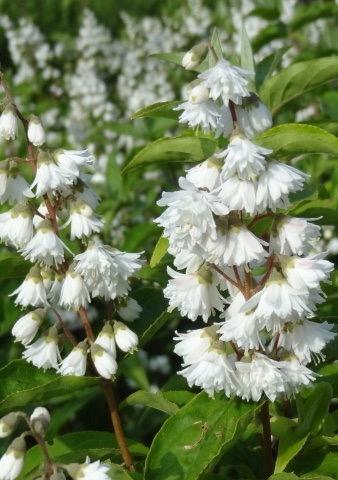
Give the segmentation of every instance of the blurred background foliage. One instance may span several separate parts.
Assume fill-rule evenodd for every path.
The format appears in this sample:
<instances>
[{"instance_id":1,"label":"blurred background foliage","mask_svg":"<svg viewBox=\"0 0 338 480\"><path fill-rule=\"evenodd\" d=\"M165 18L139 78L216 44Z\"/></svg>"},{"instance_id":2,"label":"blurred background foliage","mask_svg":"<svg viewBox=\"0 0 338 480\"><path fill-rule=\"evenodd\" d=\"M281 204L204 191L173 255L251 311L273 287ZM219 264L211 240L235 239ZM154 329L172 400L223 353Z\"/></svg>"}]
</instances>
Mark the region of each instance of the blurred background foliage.
<instances>
[{"instance_id":1,"label":"blurred background foliage","mask_svg":"<svg viewBox=\"0 0 338 480\"><path fill-rule=\"evenodd\" d=\"M209 38L216 26L225 57L239 61L241 26L243 20L252 45L256 64L256 83L259 88L271 76L298 62L338 55L338 4L332 0L186 0L100 0L0 0L0 64L12 87L16 100L25 113L40 115L48 133L48 146L52 148L89 146L97 158L92 183L102 198L99 210L105 217L105 242L128 251L144 251L148 262L161 232L151 221L159 212L156 202L162 190L173 189L184 167L163 161L160 170L156 163L122 175L121 170L144 146L164 136L178 134L176 116L172 111L161 117L131 119L134 113L149 104L180 99L184 94L184 86L193 76L172 63L166 63L152 55L160 52L185 51L202 39ZM130 406L137 401L127 395L138 389L152 391L185 390L185 383L174 374L179 364L172 352L172 337L176 328L183 330L191 326L175 313L168 315L160 287L166 284L166 265L171 260L165 256L153 269L147 264L133 284L132 296L142 305L144 311L133 327L141 336L142 348L139 353L123 360L120 370L129 380L118 380L127 435L148 445L168 413L162 411ZM50 391L42 387L52 380L40 373L36 381L36 394L22 404L42 402L53 407L52 435L86 429L109 430L104 403L94 383L87 387L66 385ZM323 247L334 261L338 261L338 157L322 154L303 154L296 163L312 176L306 200L312 202L304 211L320 218L323 229ZM6 400L16 375L35 377L34 369L23 370L20 362L5 366L9 362L20 358L20 347L13 343L9 330L20 313L7 296L20 282L28 267L15 253L3 248L0 252L0 364L3 368L0 385L0 407L6 412ZM334 135L338 135L338 73L335 78L308 92L303 78L304 93L285 103L275 114L275 124L299 122L321 127ZM319 315L337 322L338 300L338 272L327 287L328 302L320 308ZM93 322L101 322L107 314L99 303L94 303L92 310ZM328 347L327 362L335 360L338 341ZM0 148L3 159L12 153ZM192 134L180 128L180 135ZM284 156L284 160L293 162L292 156Z\"/></svg>"}]
</instances>

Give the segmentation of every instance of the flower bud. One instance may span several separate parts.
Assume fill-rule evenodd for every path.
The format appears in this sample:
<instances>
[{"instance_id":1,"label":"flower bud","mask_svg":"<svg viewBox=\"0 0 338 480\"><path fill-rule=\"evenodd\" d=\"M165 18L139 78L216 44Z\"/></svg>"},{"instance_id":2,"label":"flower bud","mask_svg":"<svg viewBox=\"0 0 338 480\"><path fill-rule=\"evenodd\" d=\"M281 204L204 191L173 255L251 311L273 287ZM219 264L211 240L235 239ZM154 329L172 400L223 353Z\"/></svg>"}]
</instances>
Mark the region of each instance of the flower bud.
<instances>
[{"instance_id":1,"label":"flower bud","mask_svg":"<svg viewBox=\"0 0 338 480\"><path fill-rule=\"evenodd\" d=\"M13 106L7 106L0 116L0 138L7 140L14 140L18 133L18 120L15 112Z\"/></svg>"},{"instance_id":2,"label":"flower bud","mask_svg":"<svg viewBox=\"0 0 338 480\"><path fill-rule=\"evenodd\" d=\"M194 104L198 104L204 102L206 102L209 98L209 89L204 86L205 85L199 84L198 84L191 89L189 93L189 101Z\"/></svg>"},{"instance_id":3,"label":"flower bud","mask_svg":"<svg viewBox=\"0 0 338 480\"><path fill-rule=\"evenodd\" d=\"M35 146L41 146L44 144L45 140L45 132L39 118L33 115L30 118L28 126L27 135L30 142Z\"/></svg>"},{"instance_id":4,"label":"flower bud","mask_svg":"<svg viewBox=\"0 0 338 480\"><path fill-rule=\"evenodd\" d=\"M18 320L14 325L12 329L12 334L15 338L15 342L20 342L24 345L28 345L32 341L36 335L41 324L42 324L43 320L44 309L39 308L25 315Z\"/></svg>"},{"instance_id":5,"label":"flower bud","mask_svg":"<svg viewBox=\"0 0 338 480\"><path fill-rule=\"evenodd\" d=\"M43 407L37 407L33 412L30 417L30 419L32 426L33 430L37 433L41 435L44 435L49 425L50 421L50 415L47 409Z\"/></svg>"},{"instance_id":6,"label":"flower bud","mask_svg":"<svg viewBox=\"0 0 338 480\"><path fill-rule=\"evenodd\" d=\"M118 321L114 321L114 326L115 340L117 345L123 352L127 352L131 353L137 349L138 345L138 336L124 324Z\"/></svg>"},{"instance_id":7,"label":"flower bud","mask_svg":"<svg viewBox=\"0 0 338 480\"><path fill-rule=\"evenodd\" d=\"M4 438L9 436L14 430L16 426L19 417L18 413L14 412L11 412L0 419L0 438Z\"/></svg>"},{"instance_id":8,"label":"flower bud","mask_svg":"<svg viewBox=\"0 0 338 480\"><path fill-rule=\"evenodd\" d=\"M182 65L185 69L190 70L194 69L197 66L201 63L202 59L205 54L207 50L207 44L206 42L202 42L194 46L190 51L186 52L182 59Z\"/></svg>"},{"instance_id":9,"label":"flower bud","mask_svg":"<svg viewBox=\"0 0 338 480\"><path fill-rule=\"evenodd\" d=\"M114 331L112 327L109 323L106 323L95 341L95 344L100 346L116 358L116 348L114 335Z\"/></svg>"},{"instance_id":10,"label":"flower bud","mask_svg":"<svg viewBox=\"0 0 338 480\"><path fill-rule=\"evenodd\" d=\"M96 369L100 376L107 379L111 379L115 374L117 370L117 363L113 355L105 350L99 345L93 344L91 347L91 355Z\"/></svg>"},{"instance_id":11,"label":"flower bud","mask_svg":"<svg viewBox=\"0 0 338 480\"><path fill-rule=\"evenodd\" d=\"M22 470L24 462L24 455L26 451L26 445L24 439L19 437L12 442L5 453L0 460L0 478L6 480L15 480L20 474Z\"/></svg>"}]
</instances>

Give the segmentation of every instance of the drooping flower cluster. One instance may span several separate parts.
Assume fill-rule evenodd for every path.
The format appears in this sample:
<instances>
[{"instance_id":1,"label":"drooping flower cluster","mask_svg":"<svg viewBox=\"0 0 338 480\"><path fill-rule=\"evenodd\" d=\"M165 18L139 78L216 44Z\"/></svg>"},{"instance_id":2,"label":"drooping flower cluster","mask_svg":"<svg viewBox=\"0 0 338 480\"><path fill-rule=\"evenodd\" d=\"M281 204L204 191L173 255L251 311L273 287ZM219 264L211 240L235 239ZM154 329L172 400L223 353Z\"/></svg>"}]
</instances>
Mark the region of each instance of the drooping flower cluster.
<instances>
[{"instance_id":1,"label":"drooping flower cluster","mask_svg":"<svg viewBox=\"0 0 338 480\"><path fill-rule=\"evenodd\" d=\"M45 476L42 478L51 478L55 480L66 480L65 472L74 480L80 479L97 480L109 480L109 466L99 461L91 462L89 458L82 464L61 464L54 462L47 452L45 436L51 419L48 409L41 407L36 407L30 416L21 411L14 411L0 418L0 438L6 438L13 434L21 422L26 424L26 430L18 437L14 439L0 459L0 480L15 480L19 477L23 470L26 451L26 443L25 438L28 436L32 437L41 448L44 444L44 448L42 448L42 455L44 462L39 467L39 473Z\"/></svg>"},{"instance_id":2,"label":"drooping flower cluster","mask_svg":"<svg viewBox=\"0 0 338 480\"><path fill-rule=\"evenodd\" d=\"M289 396L313 381L317 375L307 366L312 361L318 361L323 357L322 350L335 335L327 322L319 323L314 319L317 305L326 300L319 283L328 281L334 265L326 260L324 254L313 254L313 248L320 236L320 228L310 219L292 217L284 212L290 202L290 194L301 190L308 176L292 166L275 161L272 150L255 143L254 136L271 126L271 115L267 108L250 89L254 73L232 65L225 58L216 59L213 66L199 74L189 90L189 99L176 108L182 111L178 122L214 135L230 136L228 146L196 166L189 169L179 180L179 191L164 192L157 204L167 209L154 221L163 229L163 234L169 241L169 253L174 256L174 265L179 271L168 268L170 279L164 293L169 303L169 310L178 309L181 315L193 321L200 317L204 322L213 321L212 325L185 333L177 333L175 352L182 357L182 375L187 379L189 386L199 386L211 395L221 391L227 396L238 396L244 399L257 401L264 395L273 401L281 394ZM205 52L199 45L184 56L182 64L189 69L200 63ZM255 234L255 226L264 220L267 226L261 235Z\"/></svg>"},{"instance_id":3,"label":"drooping flower cluster","mask_svg":"<svg viewBox=\"0 0 338 480\"><path fill-rule=\"evenodd\" d=\"M39 368L52 368L62 375L85 375L87 367L87 356L90 352L98 373L108 379L113 378L117 369L115 342L122 352L131 352L137 349L138 337L124 323L110 318L96 338L89 323L86 309L93 299L99 297L113 306L113 313L130 322L139 316L141 308L134 299L128 299L130 279L142 266L141 253L127 253L102 243L98 236L105 224L95 210L100 200L90 186L90 176L86 171L93 163L93 157L88 150L49 150L42 148L45 141L45 132L39 119L32 115L29 120L23 120L28 142L28 162L32 165L35 176L31 184L22 176L21 167L27 161L18 157L8 158L0 163L0 202L10 204L11 208L0 215L0 240L10 247L14 247L32 265L23 281L12 294L16 305L34 309L25 313L13 326L12 333L16 340L24 345L23 358ZM2 79L6 96L5 101L7 105L0 117L0 137L2 141L12 140L18 137L21 115L6 85ZM69 333L58 309L78 312L86 331L86 337L80 341ZM73 349L62 359L60 352L61 329L72 343ZM82 252L75 255L71 252L72 244L67 242L67 236L82 243ZM52 311L59 321L54 325L46 324L46 319Z\"/></svg>"}]
</instances>

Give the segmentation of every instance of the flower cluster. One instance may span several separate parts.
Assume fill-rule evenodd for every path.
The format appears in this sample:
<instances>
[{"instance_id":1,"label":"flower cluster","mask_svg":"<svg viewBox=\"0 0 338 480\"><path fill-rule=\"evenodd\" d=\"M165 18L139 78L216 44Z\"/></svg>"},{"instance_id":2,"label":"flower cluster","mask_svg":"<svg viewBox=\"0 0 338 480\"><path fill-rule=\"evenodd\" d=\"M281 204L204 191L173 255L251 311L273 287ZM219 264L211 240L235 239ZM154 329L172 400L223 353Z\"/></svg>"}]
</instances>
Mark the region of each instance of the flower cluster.
<instances>
[{"instance_id":1,"label":"flower cluster","mask_svg":"<svg viewBox=\"0 0 338 480\"><path fill-rule=\"evenodd\" d=\"M164 192L157 204L167 209L154 221L164 229L163 234L169 241L169 253L174 256L174 265L179 271L168 268L170 279L163 293L169 302L169 310L178 309L181 315L193 321L200 317L205 322L212 318L212 325L185 333L177 333L175 352L182 357L182 374L190 386L199 386L210 394L221 391L227 395L257 401L264 395L273 401L281 394L289 396L313 381L316 376L307 366L312 360L319 361L323 356L322 349L334 336L331 324L314 321L316 306L326 298L319 284L327 281L334 265L326 260L323 254L314 254L313 249L320 236L320 227L305 218L294 218L283 211L289 206L290 194L301 190L308 176L296 168L273 160L273 151L254 143L254 136L271 126L271 114L250 88L254 73L235 66L213 53L214 66L199 74L189 90L189 99L176 108L182 111L179 122L214 135L230 136L228 146L196 166L187 170L185 177L179 178L179 191ZM205 51L200 44L183 57L182 65L189 69L195 68L202 60ZM257 234L254 229L263 219L267 226Z\"/></svg>"},{"instance_id":2,"label":"flower cluster","mask_svg":"<svg viewBox=\"0 0 338 480\"><path fill-rule=\"evenodd\" d=\"M100 199L90 187L90 176L86 171L93 163L93 157L88 150L51 150L44 148L45 132L39 119L35 115L26 120L19 111L2 77L6 98L6 106L0 117L0 137L3 141L14 140L19 134L20 119L28 140L28 160L13 156L0 163L0 202L9 204L11 208L0 215L0 239L7 245L16 249L32 265L23 282L11 295L15 298L15 304L23 308L34 308L22 316L13 326L12 333L16 340L24 345L23 358L39 368L52 368L62 375L85 375L89 351L99 375L107 379L113 378L117 369L115 342L122 352L131 352L137 349L138 337L124 323L110 318L96 338L88 319L87 306L97 297L111 303L113 313L128 321L136 319L142 309L134 299L128 299L130 279L142 266L141 253L126 253L103 243L98 236L104 225L102 218L95 211ZM69 332L59 313L61 309L78 312L86 332L86 337L80 341ZM73 346L71 351L63 360L60 353L61 329ZM21 172L21 166L28 162L33 168L35 176L30 185ZM45 325L50 312L54 312L58 319L57 324ZM75 256L70 249L79 248L73 241L80 242L82 251Z\"/></svg>"},{"instance_id":3,"label":"flower cluster","mask_svg":"<svg viewBox=\"0 0 338 480\"><path fill-rule=\"evenodd\" d=\"M21 435L13 440L0 460L0 480L14 480L18 478L23 470L26 450L26 437L32 437L42 449L42 455L44 459L44 463L40 467L45 478L50 478L54 480L66 480L65 472L74 480L82 479L109 480L109 466L99 461L93 462L87 457L86 461L82 464L56 464L50 456L46 447L45 435L50 423L51 418L47 409L43 407L36 407L30 416L21 411L11 412L0 419L0 438L6 438L13 434L21 421L25 423L27 428Z\"/></svg>"}]
</instances>

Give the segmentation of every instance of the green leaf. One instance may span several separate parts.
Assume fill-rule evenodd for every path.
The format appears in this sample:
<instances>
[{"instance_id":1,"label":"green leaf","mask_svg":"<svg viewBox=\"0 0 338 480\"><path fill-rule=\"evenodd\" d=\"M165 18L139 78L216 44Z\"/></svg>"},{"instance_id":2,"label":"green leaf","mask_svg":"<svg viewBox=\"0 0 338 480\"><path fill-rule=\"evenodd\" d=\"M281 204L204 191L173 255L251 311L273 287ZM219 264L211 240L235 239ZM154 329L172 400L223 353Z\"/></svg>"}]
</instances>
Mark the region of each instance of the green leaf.
<instances>
[{"instance_id":1,"label":"green leaf","mask_svg":"<svg viewBox=\"0 0 338 480\"><path fill-rule=\"evenodd\" d=\"M283 124L272 128L259 135L256 139L256 141L265 147L273 149L274 153L291 154L314 153L326 153L332 155L338 155L338 138L326 131L312 125L298 124Z\"/></svg>"},{"instance_id":2,"label":"green leaf","mask_svg":"<svg viewBox=\"0 0 338 480\"><path fill-rule=\"evenodd\" d=\"M278 473L269 477L268 480L298 480L299 478L299 477L292 473Z\"/></svg>"},{"instance_id":3,"label":"green leaf","mask_svg":"<svg viewBox=\"0 0 338 480\"><path fill-rule=\"evenodd\" d=\"M139 151L126 166L122 173L126 173L147 165L157 163L167 165L168 163L197 162L204 160L213 154L216 148L216 142L207 138L201 137L181 136L183 137L163 138L158 140L148 145Z\"/></svg>"},{"instance_id":4,"label":"green leaf","mask_svg":"<svg viewBox=\"0 0 338 480\"><path fill-rule=\"evenodd\" d=\"M173 63L177 65L182 66L182 59L186 52L170 52L166 53L155 53L150 55L150 56L166 62Z\"/></svg>"},{"instance_id":5,"label":"green leaf","mask_svg":"<svg viewBox=\"0 0 338 480\"><path fill-rule=\"evenodd\" d=\"M296 423L289 419L281 417L277 419L272 425L272 433L279 438L278 447L278 453L275 465L275 472L279 473L284 471L288 464L301 450L304 446L310 433L302 436L296 434L295 432L297 425Z\"/></svg>"},{"instance_id":6,"label":"green leaf","mask_svg":"<svg viewBox=\"0 0 338 480\"><path fill-rule=\"evenodd\" d=\"M259 404L250 404L235 400L226 399L222 394L216 395L215 399L210 399L203 391L165 422L153 441L146 463L145 472L145 480L193 480L200 478L218 459L232 443L235 439L239 437L258 408Z\"/></svg>"},{"instance_id":7,"label":"green leaf","mask_svg":"<svg viewBox=\"0 0 338 480\"><path fill-rule=\"evenodd\" d=\"M172 110L182 102L178 101L167 101L165 102L160 102L150 105L139 110L132 115L131 119L136 119L146 117L159 117L164 118L177 119L179 115L178 111Z\"/></svg>"},{"instance_id":8,"label":"green leaf","mask_svg":"<svg viewBox=\"0 0 338 480\"><path fill-rule=\"evenodd\" d=\"M52 399L59 397L73 394L87 388L95 387L98 383L98 379L91 377L83 377L61 376L57 375L51 371L44 371L33 366L22 360L14 360L6 366L0 369L0 412L2 413L6 411L38 403L48 402Z\"/></svg>"},{"instance_id":9,"label":"green leaf","mask_svg":"<svg viewBox=\"0 0 338 480\"><path fill-rule=\"evenodd\" d=\"M5 279L6 280L13 278L23 278L27 274L29 270L31 265L21 257L18 254L7 251L2 251L0 257L0 281Z\"/></svg>"},{"instance_id":10,"label":"green leaf","mask_svg":"<svg viewBox=\"0 0 338 480\"><path fill-rule=\"evenodd\" d=\"M93 460L97 459L112 458L116 461L120 461L120 454L117 442L113 433L98 431L84 431L63 435L54 439L52 444L46 446L50 455L56 463L72 463L78 462L82 463L88 455ZM22 480L29 480L37 475L40 467L44 464L40 446L35 446L27 452L23 471L19 479ZM147 447L132 440L128 440L128 445L132 455L142 457L147 454ZM117 478L125 478L121 476Z\"/></svg>"},{"instance_id":11,"label":"green leaf","mask_svg":"<svg viewBox=\"0 0 338 480\"><path fill-rule=\"evenodd\" d=\"M165 255L167 252L169 244L169 242L167 238L161 236L156 244L150 260L150 267L153 268L158 264Z\"/></svg>"},{"instance_id":12,"label":"green leaf","mask_svg":"<svg viewBox=\"0 0 338 480\"><path fill-rule=\"evenodd\" d=\"M312 390L299 410L299 424L296 430L296 435L304 435L308 433L314 433L318 428L325 418L329 411L329 407L333 393L332 388L329 383L321 382L315 384Z\"/></svg>"},{"instance_id":13,"label":"green leaf","mask_svg":"<svg viewBox=\"0 0 338 480\"><path fill-rule=\"evenodd\" d=\"M112 464L109 471L109 476L110 476L112 480L132 480L132 478L121 466L116 464Z\"/></svg>"},{"instance_id":14,"label":"green leaf","mask_svg":"<svg viewBox=\"0 0 338 480\"><path fill-rule=\"evenodd\" d=\"M284 105L307 92L323 84L338 78L338 56L331 56L302 62L294 64L284 69L279 73L267 79L263 84L260 90L260 96L263 102L271 109L274 114L278 112Z\"/></svg>"},{"instance_id":15,"label":"green leaf","mask_svg":"<svg viewBox=\"0 0 338 480\"><path fill-rule=\"evenodd\" d=\"M142 360L137 352L132 355L130 355L123 359L119 364L119 373L124 375L128 378L133 380L140 389L146 390L150 390L150 384L148 379L146 370L142 361Z\"/></svg>"},{"instance_id":16,"label":"green leaf","mask_svg":"<svg viewBox=\"0 0 338 480\"><path fill-rule=\"evenodd\" d=\"M166 399L162 392L155 392L142 391L140 390L130 395L124 400L123 405L143 405L163 412L169 414L167 415L172 415L179 411L179 407L174 403Z\"/></svg>"},{"instance_id":17,"label":"green leaf","mask_svg":"<svg viewBox=\"0 0 338 480\"><path fill-rule=\"evenodd\" d=\"M336 363L332 363L332 364L321 367L319 371L320 377L322 381L330 383L334 389L334 396L338 396L338 364Z\"/></svg>"},{"instance_id":18,"label":"green leaf","mask_svg":"<svg viewBox=\"0 0 338 480\"><path fill-rule=\"evenodd\" d=\"M241 67L249 71L255 72L255 64L251 45L244 23L242 23L241 32Z\"/></svg>"}]
</instances>

